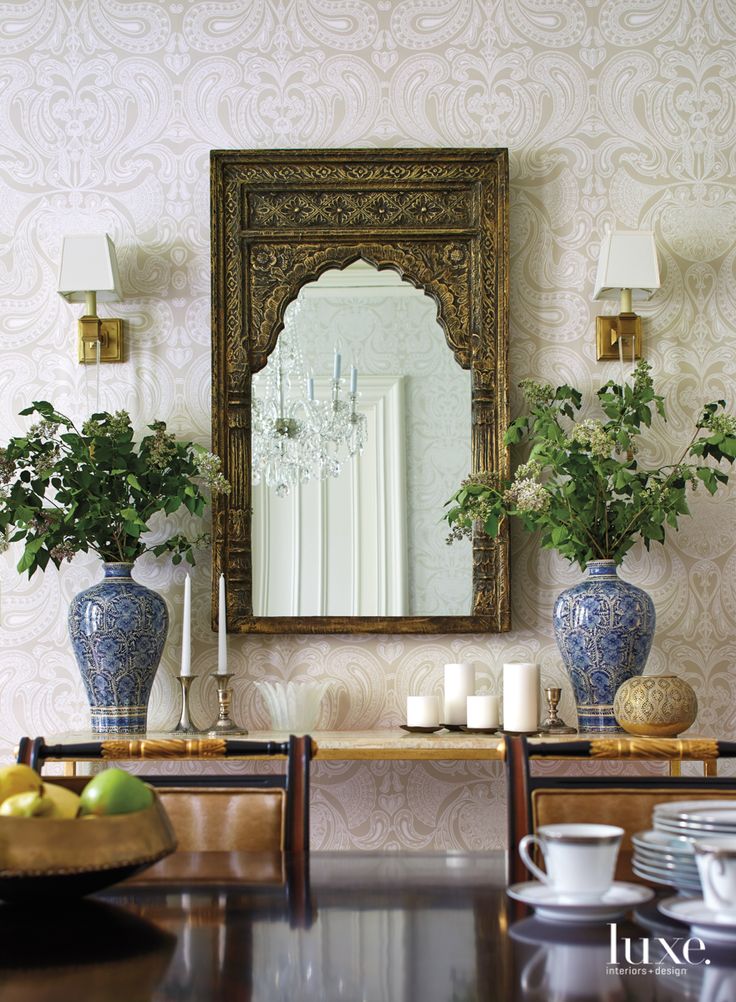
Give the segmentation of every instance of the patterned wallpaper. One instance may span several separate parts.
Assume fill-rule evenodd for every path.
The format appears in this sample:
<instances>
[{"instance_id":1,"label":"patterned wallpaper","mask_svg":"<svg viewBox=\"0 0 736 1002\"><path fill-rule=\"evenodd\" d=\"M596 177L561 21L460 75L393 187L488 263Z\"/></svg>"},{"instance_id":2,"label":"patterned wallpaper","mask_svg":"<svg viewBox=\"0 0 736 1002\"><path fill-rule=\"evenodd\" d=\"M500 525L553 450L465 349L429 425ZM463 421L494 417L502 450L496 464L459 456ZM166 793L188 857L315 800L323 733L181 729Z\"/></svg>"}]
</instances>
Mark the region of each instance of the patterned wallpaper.
<instances>
[{"instance_id":1,"label":"patterned wallpaper","mask_svg":"<svg viewBox=\"0 0 736 1002\"><path fill-rule=\"evenodd\" d=\"M594 362L593 281L601 234L607 226L655 228L659 244L664 287L644 309L646 353L670 402L671 422L650 453L662 461L688 435L688 421L705 398L732 397L736 364L733 323L736 307L736 66L736 13L730 0L507 0L286 0L159 2L123 0L20 0L4 5L0 27L0 425L8 435L25 427L15 415L30 399L47 398L77 417L95 402L95 376L74 361L75 313L54 291L62 234L107 230L117 243L126 298L118 310L129 324L130 361L101 372L100 405L129 409L137 426L164 417L176 432L207 442L210 424L208 153L211 148L355 146L508 146L511 160L511 365L514 382L528 375L594 389L616 369ZM550 616L554 595L579 575L526 536L513 536L513 632L505 636L233 638L237 714L255 729L266 720L251 680L327 676L333 681L322 724L337 727L397 726L406 692L438 689L444 661L474 660L482 680L496 688L502 661L539 659L545 679L565 686L564 715L571 715L570 696L551 635ZM713 499L697 496L692 517L664 548L632 550L624 575L653 593L659 618L650 669L678 671L696 687L700 705L698 730L736 737L736 525L733 490ZM320 765L314 789L316 847L485 847L502 841L504 789L497 770L477 764L351 764ZM84 727L87 707L66 636L65 615L70 596L99 577L95 560L79 557L60 571L19 579L11 553L0 562L0 752L6 760L18 735ZM152 697L152 723L173 726L182 593L182 571L150 560L137 573L164 594L174 626ZM194 578L194 671L213 669L217 650L208 625L210 567L204 557Z\"/></svg>"}]
</instances>

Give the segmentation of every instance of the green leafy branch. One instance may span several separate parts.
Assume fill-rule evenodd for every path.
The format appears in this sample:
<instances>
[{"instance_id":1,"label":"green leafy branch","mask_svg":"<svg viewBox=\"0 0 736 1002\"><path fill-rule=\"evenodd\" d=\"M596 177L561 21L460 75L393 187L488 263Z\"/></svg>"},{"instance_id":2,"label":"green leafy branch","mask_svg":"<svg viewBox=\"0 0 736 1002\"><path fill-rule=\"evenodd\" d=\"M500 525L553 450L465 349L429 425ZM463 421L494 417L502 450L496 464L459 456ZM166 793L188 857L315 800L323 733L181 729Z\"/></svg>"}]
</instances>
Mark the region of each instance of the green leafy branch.
<instances>
[{"instance_id":1,"label":"green leafy branch","mask_svg":"<svg viewBox=\"0 0 736 1002\"><path fill-rule=\"evenodd\" d=\"M95 551L106 561L132 562L145 553L170 553L175 564L184 559L194 565L193 549L201 537L191 538L181 532L170 532L164 540L156 542L151 535L151 521L157 514L172 515L183 507L192 515L202 517L207 503L204 487L215 493L228 493L229 485L220 472L220 459L192 442L179 442L167 432L165 422L156 421L149 426L150 433L136 445L130 419L126 411L94 413L80 429L47 401L37 401L20 413L39 416L25 436L13 438L0 453L0 530L7 545L23 541L24 547L17 570L31 574L53 562L56 566L78 552Z\"/></svg>"},{"instance_id":2,"label":"green leafy branch","mask_svg":"<svg viewBox=\"0 0 736 1002\"><path fill-rule=\"evenodd\" d=\"M528 461L518 467L512 481L483 472L470 476L447 503L446 517L451 529L449 541L471 535L476 526L495 538L504 517L518 517L526 529L541 532L541 546L554 549L584 568L592 559L621 559L640 537L648 548L652 541L663 542L667 528L676 529L680 516L689 514L687 492L702 483L712 495L729 479L722 466L736 460L736 418L724 412L724 399L706 404L688 444L674 463L653 469L642 468L636 458L642 430L650 427L655 415L666 421L664 398L654 391L648 362L638 363L632 384L608 382L596 394L606 420L578 420L583 398L575 388L565 385L556 388L528 380L521 383L529 410L510 424L505 435L506 445L528 447Z\"/></svg>"}]
</instances>

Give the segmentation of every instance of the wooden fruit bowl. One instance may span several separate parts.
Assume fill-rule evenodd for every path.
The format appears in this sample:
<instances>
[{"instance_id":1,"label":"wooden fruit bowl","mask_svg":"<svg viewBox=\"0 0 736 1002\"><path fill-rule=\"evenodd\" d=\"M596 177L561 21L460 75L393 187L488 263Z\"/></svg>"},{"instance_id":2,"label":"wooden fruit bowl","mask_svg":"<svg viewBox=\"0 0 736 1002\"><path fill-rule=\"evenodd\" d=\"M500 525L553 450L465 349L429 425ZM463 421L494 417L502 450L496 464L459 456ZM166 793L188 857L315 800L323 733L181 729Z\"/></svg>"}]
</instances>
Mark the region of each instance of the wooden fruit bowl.
<instances>
[{"instance_id":1,"label":"wooden fruit bowl","mask_svg":"<svg viewBox=\"0 0 736 1002\"><path fill-rule=\"evenodd\" d=\"M157 797L151 807L138 812L100 817L60 819L0 817L0 899L10 901L50 896L81 896L111 885L150 865L174 851L176 839L165 811Z\"/></svg>"}]
</instances>

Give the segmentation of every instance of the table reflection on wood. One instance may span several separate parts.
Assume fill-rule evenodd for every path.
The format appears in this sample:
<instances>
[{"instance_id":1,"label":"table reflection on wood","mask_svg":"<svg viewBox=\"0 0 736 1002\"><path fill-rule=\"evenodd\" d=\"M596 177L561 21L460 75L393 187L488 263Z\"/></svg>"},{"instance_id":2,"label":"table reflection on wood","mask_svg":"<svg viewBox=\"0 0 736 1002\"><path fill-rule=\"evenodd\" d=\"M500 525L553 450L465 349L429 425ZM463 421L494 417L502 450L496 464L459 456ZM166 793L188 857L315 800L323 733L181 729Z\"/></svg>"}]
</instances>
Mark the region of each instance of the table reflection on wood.
<instances>
[{"instance_id":1,"label":"table reflection on wood","mask_svg":"<svg viewBox=\"0 0 736 1002\"><path fill-rule=\"evenodd\" d=\"M610 966L611 930L607 924L577 927L539 922L506 897L506 853L343 853L283 854L177 853L129 881L76 905L49 902L43 911L0 905L0 998L5 1002L87 1000L117 1002L217 1002L223 1000L326 1002L484 1002L492 1000L687 999L715 1002L736 998L736 959L733 948L706 948L710 965L659 964L659 974L642 971L643 941L648 938L655 958L657 937L665 938L681 956L688 929L671 924L653 908L617 924L619 966ZM630 938L632 965L624 960L623 936Z\"/></svg>"}]
</instances>

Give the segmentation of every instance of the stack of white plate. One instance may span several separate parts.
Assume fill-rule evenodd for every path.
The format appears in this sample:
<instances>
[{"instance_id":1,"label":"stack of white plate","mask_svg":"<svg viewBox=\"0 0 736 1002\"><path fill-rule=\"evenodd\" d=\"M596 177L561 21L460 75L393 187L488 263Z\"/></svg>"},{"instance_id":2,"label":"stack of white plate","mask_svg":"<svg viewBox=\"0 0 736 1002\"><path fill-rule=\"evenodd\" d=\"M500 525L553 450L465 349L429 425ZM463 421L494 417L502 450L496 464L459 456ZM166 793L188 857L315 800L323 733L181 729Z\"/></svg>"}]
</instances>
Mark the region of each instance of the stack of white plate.
<instances>
[{"instance_id":1,"label":"stack of white plate","mask_svg":"<svg viewBox=\"0 0 736 1002\"><path fill-rule=\"evenodd\" d=\"M653 830L642 832L632 837L634 849L632 866L635 873L650 882L674 887L683 894L699 896L702 892L692 844L697 840L706 840L713 837L736 836L736 800L699 801L674 802L658 805L654 808Z\"/></svg>"},{"instance_id":2,"label":"stack of white plate","mask_svg":"<svg viewBox=\"0 0 736 1002\"><path fill-rule=\"evenodd\" d=\"M700 895L701 887L691 842L656 830L642 832L632 837L633 849L632 867L635 874L653 883L674 887L684 894Z\"/></svg>"},{"instance_id":3,"label":"stack of white plate","mask_svg":"<svg viewBox=\"0 0 736 1002\"><path fill-rule=\"evenodd\" d=\"M673 835L686 838L697 839L702 837L727 836L736 836L736 799L731 800L693 801L682 801L657 805L654 809L653 825L654 829Z\"/></svg>"}]
</instances>

